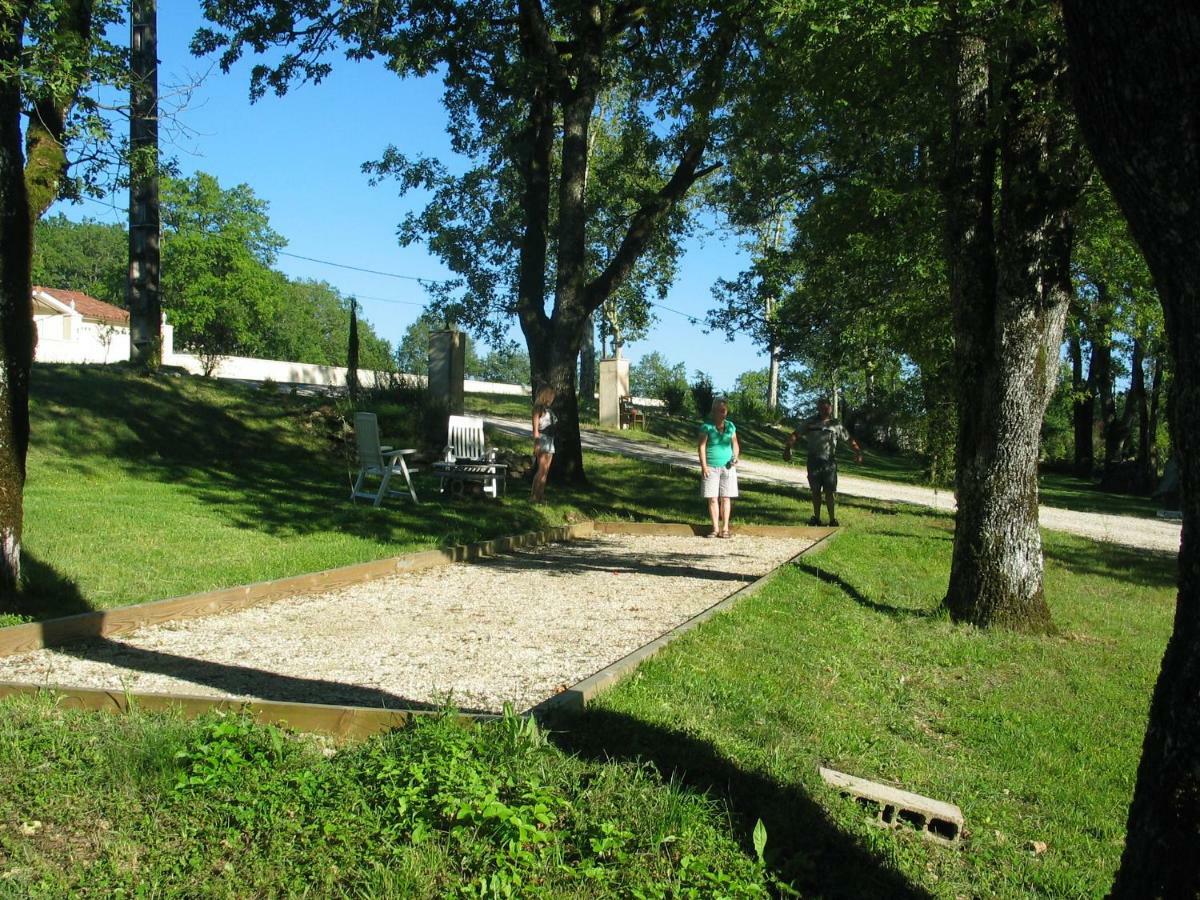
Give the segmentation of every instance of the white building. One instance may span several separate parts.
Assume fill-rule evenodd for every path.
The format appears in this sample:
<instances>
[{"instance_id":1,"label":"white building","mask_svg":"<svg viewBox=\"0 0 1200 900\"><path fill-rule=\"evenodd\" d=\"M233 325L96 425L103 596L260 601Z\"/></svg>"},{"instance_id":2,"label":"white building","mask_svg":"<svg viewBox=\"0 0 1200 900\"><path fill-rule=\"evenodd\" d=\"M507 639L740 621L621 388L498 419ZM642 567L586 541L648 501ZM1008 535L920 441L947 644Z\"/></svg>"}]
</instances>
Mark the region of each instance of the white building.
<instances>
[{"instance_id":1,"label":"white building","mask_svg":"<svg viewBox=\"0 0 1200 900\"><path fill-rule=\"evenodd\" d=\"M89 363L107 363L128 360L130 353L130 324L128 311L80 292L35 286L32 292L33 315L37 336L35 359L40 362ZM164 321L162 329L164 359L173 355L173 328Z\"/></svg>"},{"instance_id":2,"label":"white building","mask_svg":"<svg viewBox=\"0 0 1200 900\"><path fill-rule=\"evenodd\" d=\"M51 363L116 363L129 360L130 351L130 324L128 311L80 292L34 286L32 295L34 320L37 333L35 361ZM252 381L272 380L278 383L342 388L346 384L347 370L343 367L228 356L220 359L214 373L215 377ZM161 363L199 375L205 370L197 355L174 351L173 328L163 316ZM529 387L467 380L464 388L467 392L529 395ZM359 383L365 386L389 383L394 376L390 373L359 370ZM404 375L398 377L423 384L424 376Z\"/></svg>"}]
</instances>

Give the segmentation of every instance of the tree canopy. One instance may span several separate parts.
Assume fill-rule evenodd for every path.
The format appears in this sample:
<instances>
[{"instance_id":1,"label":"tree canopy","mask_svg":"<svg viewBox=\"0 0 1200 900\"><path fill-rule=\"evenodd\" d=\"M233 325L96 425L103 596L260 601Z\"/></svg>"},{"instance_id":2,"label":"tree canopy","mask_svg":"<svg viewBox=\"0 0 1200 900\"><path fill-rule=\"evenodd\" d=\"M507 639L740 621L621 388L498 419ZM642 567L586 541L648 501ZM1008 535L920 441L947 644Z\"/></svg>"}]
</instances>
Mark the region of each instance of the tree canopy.
<instances>
[{"instance_id":1,"label":"tree canopy","mask_svg":"<svg viewBox=\"0 0 1200 900\"><path fill-rule=\"evenodd\" d=\"M290 280L272 267L286 240L270 226L268 205L245 183L226 190L211 174L199 173L187 179L163 178L162 203L164 233L162 274L164 307L169 322L175 325L178 347L194 349L211 358L235 354L323 365L346 365L350 316L349 300L327 281ZM33 259L33 281L47 286L81 291L124 308L129 238L125 226L91 221L73 222L61 214L37 222ZM363 318L358 319L361 367L386 371L392 367L392 349Z\"/></svg>"},{"instance_id":2,"label":"tree canopy","mask_svg":"<svg viewBox=\"0 0 1200 900\"><path fill-rule=\"evenodd\" d=\"M526 338L535 386L550 384L558 390L559 424L555 469L562 478L583 478L574 366L589 315L633 285L670 277L673 242L686 226L684 199L692 187L718 166L713 154L724 108L752 52L750 19L741 3L716 0L563 3L429 0L398 5L365 1L298 5L275 0L244 3L213 1L205 9L215 27L199 32L193 46L199 52L219 51L226 70L245 52L285 48L272 64L258 63L252 73L251 93L285 92L296 79L319 79L330 71L329 52L340 48L352 59L380 55L398 75L438 74L443 77L453 150L471 160L467 171L454 174L435 160L408 160L392 147L367 170L379 177L395 177L403 190L422 186L434 195L425 211L402 225L402 239L424 238L460 277L459 292L444 288L439 303L457 303L456 321L482 333L515 313Z\"/></svg>"}]
</instances>

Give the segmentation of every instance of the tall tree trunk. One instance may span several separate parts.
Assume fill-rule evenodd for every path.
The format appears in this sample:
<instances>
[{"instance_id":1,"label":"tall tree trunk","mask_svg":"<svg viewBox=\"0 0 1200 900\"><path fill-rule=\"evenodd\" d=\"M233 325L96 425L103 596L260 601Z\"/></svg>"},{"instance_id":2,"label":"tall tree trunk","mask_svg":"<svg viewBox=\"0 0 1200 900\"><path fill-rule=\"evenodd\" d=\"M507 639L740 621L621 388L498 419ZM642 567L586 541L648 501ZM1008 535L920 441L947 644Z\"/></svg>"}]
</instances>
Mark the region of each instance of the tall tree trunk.
<instances>
[{"instance_id":1,"label":"tall tree trunk","mask_svg":"<svg viewBox=\"0 0 1200 900\"><path fill-rule=\"evenodd\" d=\"M594 402L597 386L596 319L594 310L587 318L584 328L584 334L580 352L579 379L579 392L582 398L581 409L591 409Z\"/></svg>"},{"instance_id":2,"label":"tall tree trunk","mask_svg":"<svg viewBox=\"0 0 1200 900\"><path fill-rule=\"evenodd\" d=\"M1072 382L1075 399L1072 406L1074 445L1074 468L1077 475L1083 478L1090 478L1094 468L1094 453L1095 399L1091 379L1083 379L1082 350L1082 342L1079 334L1073 334L1069 343L1072 366Z\"/></svg>"},{"instance_id":3,"label":"tall tree trunk","mask_svg":"<svg viewBox=\"0 0 1200 900\"><path fill-rule=\"evenodd\" d=\"M355 298L351 298L348 340L347 367L346 381L348 394L351 404L357 404L359 396L359 378L358 374L360 349L357 316L357 304Z\"/></svg>"},{"instance_id":4,"label":"tall tree trunk","mask_svg":"<svg viewBox=\"0 0 1200 900\"><path fill-rule=\"evenodd\" d=\"M766 320L770 337L768 343L769 362L768 373L768 389L766 401L768 410L775 412L779 406L780 372L782 356L782 348L774 334L777 328L776 319L777 301L772 297L768 297L766 304ZM778 249L781 229L781 217L776 217L772 249Z\"/></svg>"},{"instance_id":5,"label":"tall tree trunk","mask_svg":"<svg viewBox=\"0 0 1200 900\"><path fill-rule=\"evenodd\" d=\"M130 148L134 155L131 165L129 220L129 263L127 283L127 303L130 313L130 361L147 370L156 370L162 360L160 272L160 221L158 155L157 0L131 0L131 83Z\"/></svg>"},{"instance_id":6,"label":"tall tree trunk","mask_svg":"<svg viewBox=\"0 0 1200 900\"><path fill-rule=\"evenodd\" d=\"M712 132L711 111L721 95L728 58L741 22L731 15L722 18L706 61L694 78L698 85L691 126L685 129L680 157L669 181L631 216L624 236L602 272L588 281L586 189L589 151L589 131L602 79L606 42L614 41L646 12L632 7L619 10L591 0L577 4L567 20L572 37L569 54L561 54L538 0L518 0L522 55L538 73L523 145L537 150L523 150L520 164L525 182L525 228L519 265L518 315L529 347L534 391L544 383L556 387L558 420L552 476L555 481L585 482L579 433L576 364L587 318L626 282L666 216L697 180L718 167L700 165ZM561 164L557 199L554 309L549 317L544 312L544 295L549 199L549 165L553 148L554 108L562 111Z\"/></svg>"},{"instance_id":7,"label":"tall tree trunk","mask_svg":"<svg viewBox=\"0 0 1200 900\"><path fill-rule=\"evenodd\" d=\"M1037 463L1041 423L1055 383L1058 354L1070 294L1069 273L1071 234L1069 211L1078 193L1071 144L1059 111L1048 112L1065 72L1055 48L1017 40L1009 47L1000 85L990 84L986 49L976 37L964 36L959 41L959 65L952 119L951 162L945 184L960 416L956 474L958 508L951 573L945 602L954 620L1036 631L1052 627L1043 592L1043 560L1038 521ZM993 190L999 161L1000 203L993 232ZM989 108L989 97L998 95L1001 109ZM989 129L998 117L1001 127L995 139Z\"/></svg>"},{"instance_id":8,"label":"tall tree trunk","mask_svg":"<svg viewBox=\"0 0 1200 900\"><path fill-rule=\"evenodd\" d=\"M599 4L582 2L575 16L577 44L572 62L575 79L569 88L562 86L557 93L563 116L561 166L558 186L556 278L554 307L550 317L547 344L537 356L535 382L540 378L555 388L558 419L552 474L554 481L580 484L586 482L579 431L576 363L587 319L594 308L588 308L586 294L587 274L587 208L586 193L590 155L590 131L600 85L600 61L604 38Z\"/></svg>"},{"instance_id":9,"label":"tall tree trunk","mask_svg":"<svg viewBox=\"0 0 1200 900\"><path fill-rule=\"evenodd\" d=\"M535 389L548 385L554 388L557 395L554 406L557 417L553 466L554 480L559 483L582 484L587 482L583 465L577 393L577 361L579 337L565 334L557 324L549 329L547 341L535 349L531 344L531 367Z\"/></svg>"},{"instance_id":10,"label":"tall tree trunk","mask_svg":"<svg viewBox=\"0 0 1200 900\"><path fill-rule=\"evenodd\" d=\"M29 435L28 398L34 339L31 294L32 221L26 185L21 140L21 96L19 79L8 73L0 77L0 355L0 541L0 594L11 594L19 588L23 511L23 491ZM0 4L0 60L19 60L27 4Z\"/></svg>"},{"instance_id":11,"label":"tall tree trunk","mask_svg":"<svg viewBox=\"0 0 1200 900\"><path fill-rule=\"evenodd\" d=\"M1158 472L1161 462L1158 451L1157 438L1159 427L1160 404L1163 376L1162 349L1155 351L1151 380L1148 429L1149 435L1149 472L1152 484L1157 484Z\"/></svg>"},{"instance_id":12,"label":"tall tree trunk","mask_svg":"<svg viewBox=\"0 0 1200 900\"><path fill-rule=\"evenodd\" d=\"M1145 382L1145 360L1144 345L1140 339L1135 338L1133 348L1131 385L1127 399L1127 415L1136 415L1138 426L1137 430L1138 436L1136 454L1138 492L1147 493L1153 489L1153 475L1148 472L1150 460L1149 414L1149 398Z\"/></svg>"},{"instance_id":13,"label":"tall tree trunk","mask_svg":"<svg viewBox=\"0 0 1200 900\"><path fill-rule=\"evenodd\" d=\"M1179 564L1179 588L1174 625L1154 694L1127 827L1125 850L1112 892L1115 897L1200 897L1200 671L1200 352L1200 184L1200 128L1196 115L1196 98L1200 96L1200 7L1192 0L1163 0L1149 5L1138 0L1063 0L1079 118L1097 163L1148 262L1162 305L1174 376L1168 413L1180 465L1183 522Z\"/></svg>"},{"instance_id":14,"label":"tall tree trunk","mask_svg":"<svg viewBox=\"0 0 1200 900\"><path fill-rule=\"evenodd\" d=\"M1117 413L1115 379L1113 360L1113 310L1107 286L1101 283L1097 285L1098 295L1097 305L1098 311L1093 324L1091 340L1091 359L1088 378L1093 383L1097 401L1101 437L1103 444L1103 465L1106 470L1118 461L1121 440Z\"/></svg>"}]
</instances>

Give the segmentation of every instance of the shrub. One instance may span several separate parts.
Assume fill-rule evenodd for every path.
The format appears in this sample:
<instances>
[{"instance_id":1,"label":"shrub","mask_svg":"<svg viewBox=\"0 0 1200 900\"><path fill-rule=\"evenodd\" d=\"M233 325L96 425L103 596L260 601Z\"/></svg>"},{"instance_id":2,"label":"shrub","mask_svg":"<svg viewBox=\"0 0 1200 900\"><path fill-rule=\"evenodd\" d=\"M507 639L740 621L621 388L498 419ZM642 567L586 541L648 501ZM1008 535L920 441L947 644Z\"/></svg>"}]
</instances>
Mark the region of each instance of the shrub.
<instances>
[{"instance_id":1,"label":"shrub","mask_svg":"<svg viewBox=\"0 0 1200 900\"><path fill-rule=\"evenodd\" d=\"M711 410L714 393L712 381L708 374L698 370L694 376L694 380L691 386L691 394L697 415L701 418L708 416Z\"/></svg>"},{"instance_id":2,"label":"shrub","mask_svg":"<svg viewBox=\"0 0 1200 900\"><path fill-rule=\"evenodd\" d=\"M680 416L685 410L688 387L685 368L682 363L672 365L659 352L651 352L630 369L630 390L633 395L654 398L663 401L668 414Z\"/></svg>"}]
</instances>

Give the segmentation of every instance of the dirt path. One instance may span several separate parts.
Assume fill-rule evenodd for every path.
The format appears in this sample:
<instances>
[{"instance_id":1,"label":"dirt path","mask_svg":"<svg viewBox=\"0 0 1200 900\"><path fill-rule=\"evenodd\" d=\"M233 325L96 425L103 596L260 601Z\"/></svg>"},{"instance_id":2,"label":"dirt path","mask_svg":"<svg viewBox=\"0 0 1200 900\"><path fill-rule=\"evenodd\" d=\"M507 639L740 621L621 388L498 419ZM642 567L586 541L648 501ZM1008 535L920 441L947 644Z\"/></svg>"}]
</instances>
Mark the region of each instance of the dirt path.
<instances>
[{"instance_id":1,"label":"dirt path","mask_svg":"<svg viewBox=\"0 0 1200 900\"><path fill-rule=\"evenodd\" d=\"M1066 510L1042 505L1039 509L1040 523L1045 528L1137 548L1178 554L1181 528L1178 522ZM957 505L952 491L856 477L843 471L839 475L839 492L855 497L902 502L953 512ZM626 440L611 434L584 431L581 440L586 449L623 455L647 461L698 470L696 454L636 441ZM747 480L795 486L808 493L804 464L775 464L747 459L739 464L740 477ZM513 420L488 418L488 424L512 434L529 434L530 424Z\"/></svg>"}]
</instances>

